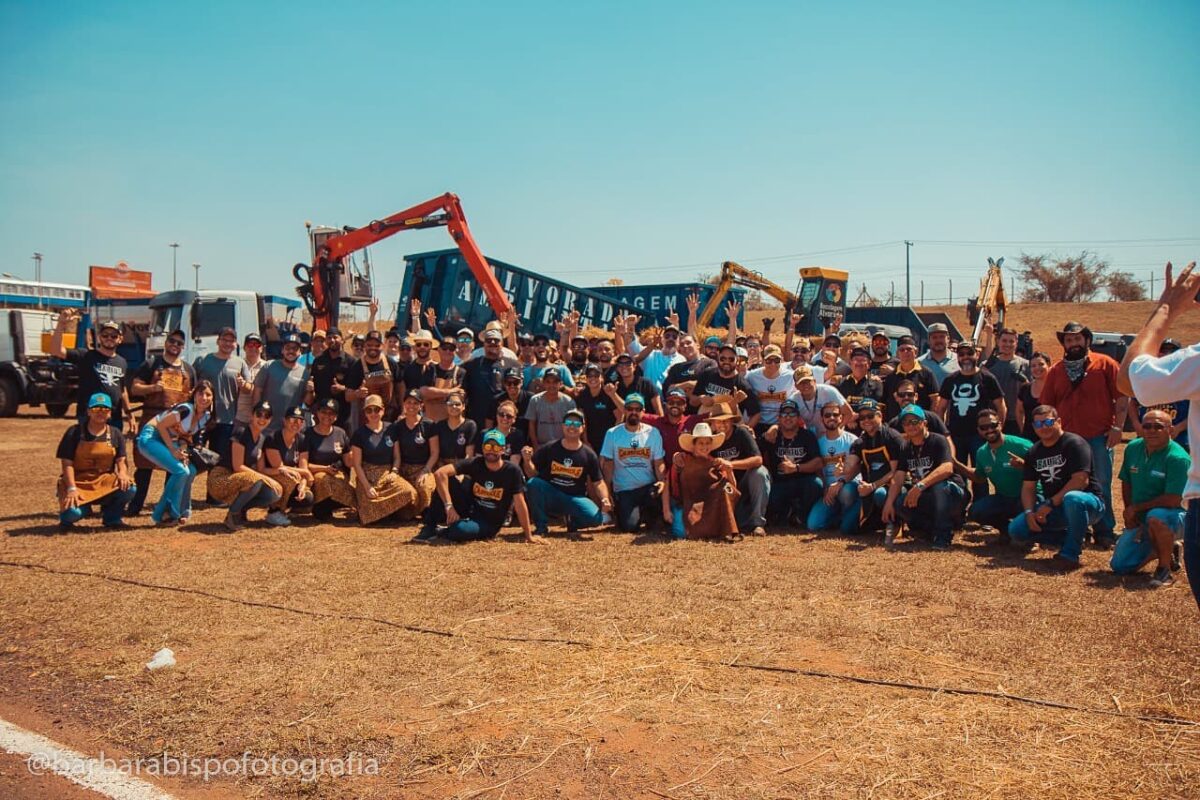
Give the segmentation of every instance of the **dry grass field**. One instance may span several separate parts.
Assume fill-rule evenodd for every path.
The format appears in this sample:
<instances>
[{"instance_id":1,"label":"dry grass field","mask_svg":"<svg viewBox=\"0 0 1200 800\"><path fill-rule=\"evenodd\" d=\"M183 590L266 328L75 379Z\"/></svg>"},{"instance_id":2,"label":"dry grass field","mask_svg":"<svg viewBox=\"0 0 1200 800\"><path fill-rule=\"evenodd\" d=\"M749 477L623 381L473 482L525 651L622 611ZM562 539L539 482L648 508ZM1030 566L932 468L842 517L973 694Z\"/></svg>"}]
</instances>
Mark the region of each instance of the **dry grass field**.
<instances>
[{"instance_id":1,"label":"dry grass field","mask_svg":"<svg viewBox=\"0 0 1200 800\"><path fill-rule=\"evenodd\" d=\"M1048 570L1045 550L1023 559L969 532L951 553L937 553L909 542L890 554L873 541L786 531L732 545L658 541L602 531L579 543L558 536L539 548L509 538L454 548L407 545L415 529L363 529L347 522L223 534L220 510L201 510L186 528L153 529L143 516L130 531L58 533L51 511L56 464L50 453L65 424L36 415L0 421L0 638L0 715L84 751L138 755L344 757L351 752L379 760L378 776L245 778L170 784L179 796L290 798L740 798L813 797L961 798L1194 797L1200 776L1200 617L1185 587L1150 591L1146 574L1121 579L1108 574L1104 552L1085 550L1085 570L1065 576ZM0 796L39 796L10 759L0 763ZM178 666L152 674L142 666L163 645L175 650Z\"/></svg>"}]
</instances>

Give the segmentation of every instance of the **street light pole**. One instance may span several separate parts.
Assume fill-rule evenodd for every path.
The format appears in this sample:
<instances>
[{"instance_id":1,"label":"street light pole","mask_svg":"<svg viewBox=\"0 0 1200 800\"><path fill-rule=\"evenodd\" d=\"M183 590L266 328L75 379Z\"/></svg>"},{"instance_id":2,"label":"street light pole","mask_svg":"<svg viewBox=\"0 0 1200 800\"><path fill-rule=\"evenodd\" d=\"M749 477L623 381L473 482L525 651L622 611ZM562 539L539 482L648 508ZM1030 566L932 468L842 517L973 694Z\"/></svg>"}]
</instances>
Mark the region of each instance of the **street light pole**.
<instances>
[{"instance_id":1,"label":"street light pole","mask_svg":"<svg viewBox=\"0 0 1200 800\"><path fill-rule=\"evenodd\" d=\"M37 287L38 307L42 307L42 263L43 255L39 252L35 252L32 257L35 263L35 280Z\"/></svg>"},{"instance_id":2,"label":"street light pole","mask_svg":"<svg viewBox=\"0 0 1200 800\"><path fill-rule=\"evenodd\" d=\"M173 277L172 288L173 290L177 289L177 251L179 246L180 246L178 242L174 242L169 245L173 250Z\"/></svg>"},{"instance_id":3,"label":"street light pole","mask_svg":"<svg viewBox=\"0 0 1200 800\"><path fill-rule=\"evenodd\" d=\"M197 263L193 263L192 265L195 271L195 291L199 292L199 275L201 264Z\"/></svg>"},{"instance_id":4,"label":"street light pole","mask_svg":"<svg viewBox=\"0 0 1200 800\"><path fill-rule=\"evenodd\" d=\"M910 261L910 252L913 242L909 240L905 240L904 243L906 247L906 305L911 306L911 284Z\"/></svg>"}]
</instances>

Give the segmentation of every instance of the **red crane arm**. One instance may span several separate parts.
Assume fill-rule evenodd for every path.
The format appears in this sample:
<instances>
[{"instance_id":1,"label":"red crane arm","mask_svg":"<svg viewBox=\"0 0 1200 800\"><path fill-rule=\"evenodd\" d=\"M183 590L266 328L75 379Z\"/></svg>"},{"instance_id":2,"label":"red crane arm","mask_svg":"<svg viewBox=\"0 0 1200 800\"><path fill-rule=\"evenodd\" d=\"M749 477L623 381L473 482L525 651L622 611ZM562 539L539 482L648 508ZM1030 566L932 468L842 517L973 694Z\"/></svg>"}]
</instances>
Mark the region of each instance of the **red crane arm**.
<instances>
[{"instance_id":1,"label":"red crane arm","mask_svg":"<svg viewBox=\"0 0 1200 800\"><path fill-rule=\"evenodd\" d=\"M339 297L337 284L338 270L329 268L335 265L340 266L346 256L405 230L446 226L497 316L514 309L470 231L458 197L451 192L378 220L373 221L364 227L331 236L321 246L311 273L314 320L317 326L326 328L337 323Z\"/></svg>"}]
</instances>

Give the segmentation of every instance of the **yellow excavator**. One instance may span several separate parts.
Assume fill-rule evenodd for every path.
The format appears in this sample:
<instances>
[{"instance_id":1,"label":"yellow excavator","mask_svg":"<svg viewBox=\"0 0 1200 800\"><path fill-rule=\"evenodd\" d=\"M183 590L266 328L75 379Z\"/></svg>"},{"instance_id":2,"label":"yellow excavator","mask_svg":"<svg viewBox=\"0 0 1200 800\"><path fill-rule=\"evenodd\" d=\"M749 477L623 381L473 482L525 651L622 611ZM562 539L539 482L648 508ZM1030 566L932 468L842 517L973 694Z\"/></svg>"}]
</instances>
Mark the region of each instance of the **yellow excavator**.
<instances>
[{"instance_id":1,"label":"yellow excavator","mask_svg":"<svg viewBox=\"0 0 1200 800\"><path fill-rule=\"evenodd\" d=\"M968 300L968 317L973 327L971 340L977 343L980 339L987 319L986 312L990 312L992 323L1003 328L1006 309L1006 299L1001 268L1005 259L1002 257L997 260L988 257L988 272L981 281L979 296Z\"/></svg>"},{"instance_id":2,"label":"yellow excavator","mask_svg":"<svg viewBox=\"0 0 1200 800\"><path fill-rule=\"evenodd\" d=\"M698 323L705 326L710 325L716 312L724 300L730 288L735 284L766 293L781 303L785 308L796 309L800 300L797 296L757 273L731 261L725 261L722 266L716 289L700 312Z\"/></svg>"}]
</instances>

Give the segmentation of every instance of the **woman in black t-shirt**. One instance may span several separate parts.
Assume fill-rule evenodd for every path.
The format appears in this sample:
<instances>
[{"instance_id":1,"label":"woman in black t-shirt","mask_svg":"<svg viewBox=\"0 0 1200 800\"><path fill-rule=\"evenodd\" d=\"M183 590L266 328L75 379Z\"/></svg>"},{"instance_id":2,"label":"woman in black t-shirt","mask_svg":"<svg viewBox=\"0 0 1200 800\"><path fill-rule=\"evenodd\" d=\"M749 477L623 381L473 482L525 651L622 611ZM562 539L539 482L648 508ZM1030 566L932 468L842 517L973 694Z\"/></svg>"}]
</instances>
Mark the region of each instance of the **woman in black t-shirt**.
<instances>
[{"instance_id":1,"label":"woman in black t-shirt","mask_svg":"<svg viewBox=\"0 0 1200 800\"><path fill-rule=\"evenodd\" d=\"M273 410L268 402L262 400L254 408L250 424L229 441L228 446L222 450L220 462L209 474L208 482L209 492L215 499L230 504L224 524L231 533L240 529L247 523L245 512L250 508L266 508L277 502L282 495L282 487L275 479L267 475L264 448L266 440L265 430L271 422Z\"/></svg>"},{"instance_id":2,"label":"woman in black t-shirt","mask_svg":"<svg viewBox=\"0 0 1200 800\"><path fill-rule=\"evenodd\" d=\"M297 503L308 504L312 502L311 486L314 477L308 468L308 458L303 429L305 421L304 409L299 406L293 406L287 410L282 427L268 438L265 445L266 473L279 481L282 489L280 500L275 504L272 512L286 517L290 502L294 499Z\"/></svg>"},{"instance_id":3,"label":"woman in black t-shirt","mask_svg":"<svg viewBox=\"0 0 1200 800\"><path fill-rule=\"evenodd\" d=\"M435 434L439 443L439 457L437 467L459 460L473 457L475 453L475 441L477 430L476 422L464 418L465 404L465 396L459 389L447 396L445 403L448 418L435 424Z\"/></svg>"},{"instance_id":4,"label":"woman in black t-shirt","mask_svg":"<svg viewBox=\"0 0 1200 800\"><path fill-rule=\"evenodd\" d=\"M356 476L356 501L360 523L369 524L387 518L416 502L416 492L412 485L403 479L393 467L398 467L391 427L383 421L384 401L379 395L370 395L363 402L364 425L357 430L351 439L351 464Z\"/></svg>"},{"instance_id":5,"label":"woman in black t-shirt","mask_svg":"<svg viewBox=\"0 0 1200 800\"><path fill-rule=\"evenodd\" d=\"M398 469L401 477L414 487L417 497L416 503L400 512L400 519L411 519L422 512L429 506L436 488L433 472L438 463L440 447L435 424L423 417L423 402L419 390L413 389L407 393L403 401L403 415L391 427L395 448L394 464Z\"/></svg>"},{"instance_id":6,"label":"woman in black t-shirt","mask_svg":"<svg viewBox=\"0 0 1200 800\"><path fill-rule=\"evenodd\" d=\"M331 519L334 510L338 505L354 509L356 501L354 490L349 481L346 467L350 452L350 438L343 429L334 425L339 415L339 402L329 397L318 405L315 415L313 427L304 433L308 467L313 476L312 488L314 502L312 514L315 518L322 521Z\"/></svg>"}]
</instances>

